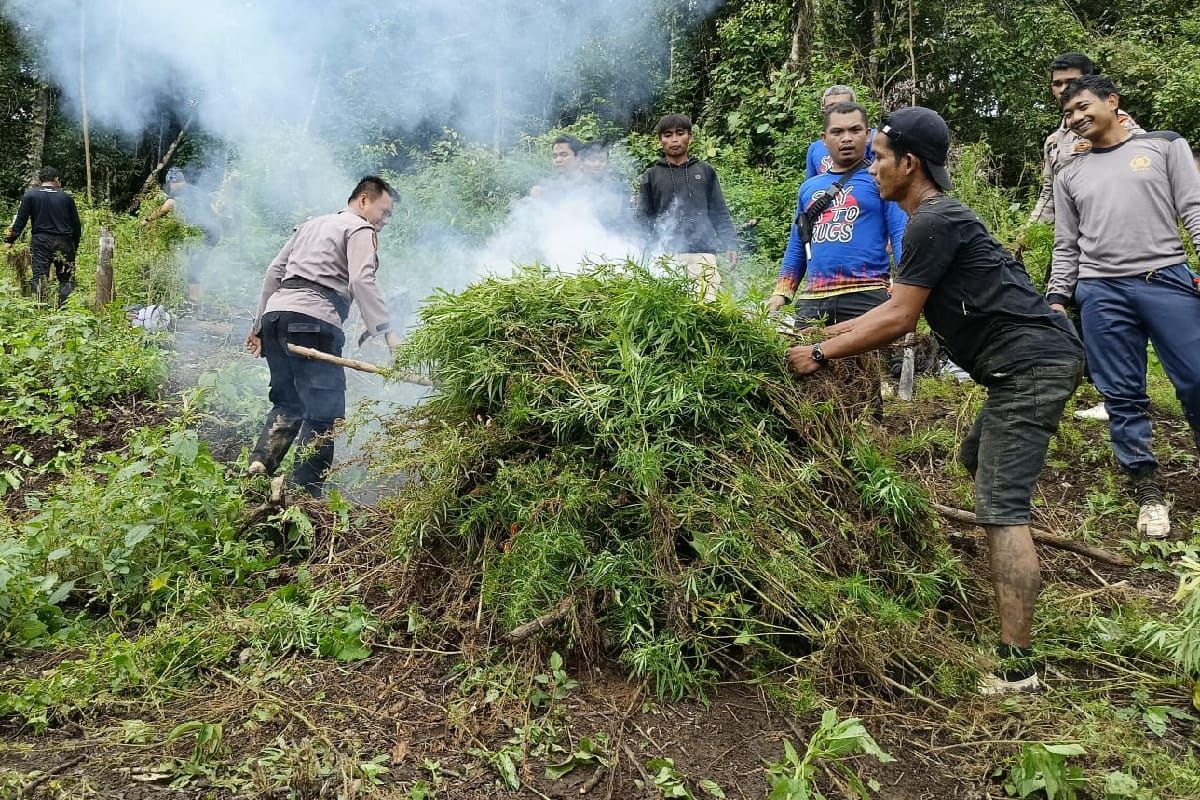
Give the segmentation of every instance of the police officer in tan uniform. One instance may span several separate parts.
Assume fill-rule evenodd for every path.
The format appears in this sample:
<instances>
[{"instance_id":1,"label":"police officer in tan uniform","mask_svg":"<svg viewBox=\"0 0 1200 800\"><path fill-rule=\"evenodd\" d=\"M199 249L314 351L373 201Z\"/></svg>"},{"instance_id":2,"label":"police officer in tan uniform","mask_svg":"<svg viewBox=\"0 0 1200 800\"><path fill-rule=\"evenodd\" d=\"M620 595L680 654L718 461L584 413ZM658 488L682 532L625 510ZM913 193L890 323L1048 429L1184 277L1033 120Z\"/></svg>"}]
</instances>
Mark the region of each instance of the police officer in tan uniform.
<instances>
[{"instance_id":1,"label":"police officer in tan uniform","mask_svg":"<svg viewBox=\"0 0 1200 800\"><path fill-rule=\"evenodd\" d=\"M352 302L356 301L366 326L363 338L381 334L392 349L401 342L391 325L388 312L377 285L377 233L387 225L392 215L394 191L381 177L367 176L357 184L343 211L310 219L300 225L267 269L254 325L245 343L251 354L266 356L270 372L270 399L273 405L250 458L250 474L273 475L294 441L301 447L318 438L312 451L294 469L293 480L302 490L319 497L333 460L334 446L330 429L345 416L345 377L343 367L294 355L287 350L289 342L340 356L344 343L343 327Z\"/></svg>"}]
</instances>

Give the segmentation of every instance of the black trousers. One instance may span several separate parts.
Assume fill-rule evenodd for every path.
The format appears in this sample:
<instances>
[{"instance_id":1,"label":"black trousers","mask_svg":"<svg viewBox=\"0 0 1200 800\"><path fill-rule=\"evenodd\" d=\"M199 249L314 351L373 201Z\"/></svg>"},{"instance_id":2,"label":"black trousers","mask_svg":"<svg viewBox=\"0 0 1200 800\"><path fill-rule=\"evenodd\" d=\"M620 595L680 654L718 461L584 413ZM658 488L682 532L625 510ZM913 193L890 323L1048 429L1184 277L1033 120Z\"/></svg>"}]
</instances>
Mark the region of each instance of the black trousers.
<instances>
[{"instance_id":1,"label":"black trousers","mask_svg":"<svg viewBox=\"0 0 1200 800\"><path fill-rule=\"evenodd\" d=\"M44 299L46 288L52 266L58 281L58 291L57 304L61 306L67 299L75 287L75 270L76 246L72 238L55 234L38 233L31 236L31 294L38 300Z\"/></svg>"},{"instance_id":2,"label":"black trousers","mask_svg":"<svg viewBox=\"0 0 1200 800\"><path fill-rule=\"evenodd\" d=\"M292 478L298 486L313 496L320 496L334 456L334 445L331 431L337 421L345 417L345 375L343 367L291 354L286 347L290 343L340 356L344 345L344 335L341 329L324 321L296 312L278 311L265 314L262 321L261 342L270 372L270 398L272 406L250 459L262 462L273 475L294 442L301 447L312 446L295 467Z\"/></svg>"}]
</instances>

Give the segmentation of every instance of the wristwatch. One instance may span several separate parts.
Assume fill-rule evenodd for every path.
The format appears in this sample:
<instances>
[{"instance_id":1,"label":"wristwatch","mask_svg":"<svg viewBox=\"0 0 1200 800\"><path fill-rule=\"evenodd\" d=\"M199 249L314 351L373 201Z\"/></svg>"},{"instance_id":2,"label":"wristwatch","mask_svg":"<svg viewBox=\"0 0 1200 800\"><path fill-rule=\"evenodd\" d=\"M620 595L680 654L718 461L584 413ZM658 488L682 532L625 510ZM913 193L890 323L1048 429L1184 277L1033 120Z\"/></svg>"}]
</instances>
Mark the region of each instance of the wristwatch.
<instances>
[{"instance_id":1,"label":"wristwatch","mask_svg":"<svg viewBox=\"0 0 1200 800\"><path fill-rule=\"evenodd\" d=\"M825 363L826 359L819 343L811 345L811 358L814 362L821 363Z\"/></svg>"}]
</instances>

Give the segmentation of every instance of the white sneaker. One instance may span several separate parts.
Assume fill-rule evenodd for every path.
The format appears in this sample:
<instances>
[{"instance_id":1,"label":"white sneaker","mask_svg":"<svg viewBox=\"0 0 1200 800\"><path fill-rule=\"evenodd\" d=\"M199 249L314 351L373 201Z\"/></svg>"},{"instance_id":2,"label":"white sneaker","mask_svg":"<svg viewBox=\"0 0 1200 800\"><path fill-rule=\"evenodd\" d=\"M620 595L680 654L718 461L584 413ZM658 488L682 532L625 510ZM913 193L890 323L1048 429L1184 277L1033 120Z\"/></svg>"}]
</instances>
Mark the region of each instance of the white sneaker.
<instances>
[{"instance_id":1,"label":"white sneaker","mask_svg":"<svg viewBox=\"0 0 1200 800\"><path fill-rule=\"evenodd\" d=\"M1148 538L1165 538L1170 534L1171 528L1168 506L1162 502L1150 502L1142 505L1139 512L1137 527L1139 533Z\"/></svg>"},{"instance_id":2,"label":"white sneaker","mask_svg":"<svg viewBox=\"0 0 1200 800\"><path fill-rule=\"evenodd\" d=\"M1018 693L1029 693L1038 691L1041 687L1041 683L1036 672L1027 677L1013 682L992 673L988 673L981 676L977 689L979 694L985 696L999 696Z\"/></svg>"},{"instance_id":3,"label":"white sneaker","mask_svg":"<svg viewBox=\"0 0 1200 800\"><path fill-rule=\"evenodd\" d=\"M1091 408L1078 410L1074 411L1074 417L1085 420L1090 420L1104 422L1108 422L1110 418L1103 401Z\"/></svg>"}]
</instances>

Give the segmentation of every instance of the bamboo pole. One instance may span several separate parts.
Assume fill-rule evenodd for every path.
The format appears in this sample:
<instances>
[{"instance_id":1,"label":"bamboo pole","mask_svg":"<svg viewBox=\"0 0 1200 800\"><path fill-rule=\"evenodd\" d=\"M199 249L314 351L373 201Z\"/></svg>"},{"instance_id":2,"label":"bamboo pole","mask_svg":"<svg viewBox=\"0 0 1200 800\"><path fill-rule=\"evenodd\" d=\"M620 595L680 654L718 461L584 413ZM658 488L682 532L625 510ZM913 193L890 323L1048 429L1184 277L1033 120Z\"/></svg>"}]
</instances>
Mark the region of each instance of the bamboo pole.
<instances>
[{"instance_id":1,"label":"bamboo pole","mask_svg":"<svg viewBox=\"0 0 1200 800\"><path fill-rule=\"evenodd\" d=\"M80 25L79 68L81 119L85 159L86 185L86 194L89 205L93 202L92 179L92 167L90 141L89 124L87 105L85 59L86 61L86 2L80 0Z\"/></svg>"},{"instance_id":2,"label":"bamboo pole","mask_svg":"<svg viewBox=\"0 0 1200 800\"><path fill-rule=\"evenodd\" d=\"M428 377L416 373L404 372L391 372L375 364L359 360L343 358L311 348L289 343L288 350L297 355L314 360L318 360L368 373L389 375L403 382L429 387L433 387L434 383Z\"/></svg>"}]
</instances>

